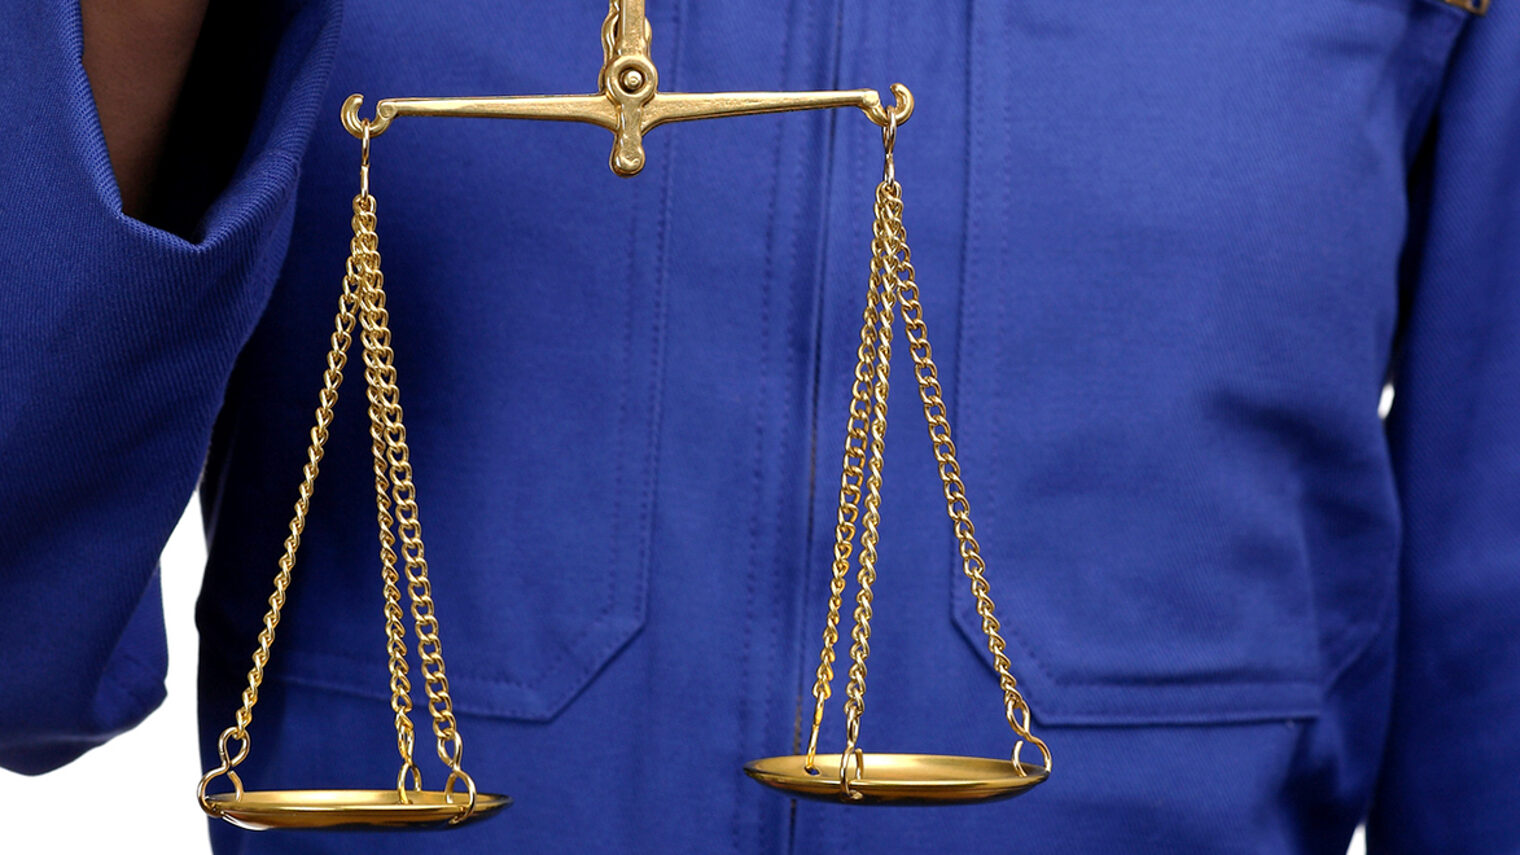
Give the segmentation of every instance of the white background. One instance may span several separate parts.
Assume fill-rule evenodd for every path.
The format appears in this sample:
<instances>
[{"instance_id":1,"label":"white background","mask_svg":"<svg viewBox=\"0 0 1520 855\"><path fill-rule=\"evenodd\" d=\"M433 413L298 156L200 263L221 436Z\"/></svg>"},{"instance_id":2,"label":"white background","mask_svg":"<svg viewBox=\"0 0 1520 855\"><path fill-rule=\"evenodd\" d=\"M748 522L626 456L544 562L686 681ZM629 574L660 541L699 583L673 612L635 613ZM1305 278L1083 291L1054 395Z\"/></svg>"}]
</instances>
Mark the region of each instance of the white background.
<instances>
[{"instance_id":1,"label":"white background","mask_svg":"<svg viewBox=\"0 0 1520 855\"><path fill-rule=\"evenodd\" d=\"M192 502L171 538L163 555L162 570L169 649L168 700L140 726L57 771L34 779L0 770L0 822L5 826L9 852L89 853L123 851L122 840L150 842L141 850L174 855L198 855L209 852L204 818L193 796L200 772L194 729L196 643L193 610L205 556L198 501ZM80 812L77 795L84 792L100 793L113 790L119 796L92 806L87 815ZM1351 847L1351 855L1365 855L1360 832Z\"/></svg>"}]
</instances>

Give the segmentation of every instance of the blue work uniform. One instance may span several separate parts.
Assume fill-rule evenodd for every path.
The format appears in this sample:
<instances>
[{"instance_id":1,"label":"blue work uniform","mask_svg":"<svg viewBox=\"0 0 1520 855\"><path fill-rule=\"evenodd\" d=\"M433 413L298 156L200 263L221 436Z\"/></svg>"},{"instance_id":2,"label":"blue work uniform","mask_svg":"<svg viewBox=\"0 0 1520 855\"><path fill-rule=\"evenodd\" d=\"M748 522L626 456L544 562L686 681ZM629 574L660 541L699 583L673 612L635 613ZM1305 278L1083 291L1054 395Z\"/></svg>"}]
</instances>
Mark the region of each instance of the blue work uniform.
<instances>
[{"instance_id":1,"label":"blue work uniform","mask_svg":"<svg viewBox=\"0 0 1520 855\"><path fill-rule=\"evenodd\" d=\"M399 377L448 673L469 769L482 789L514 796L510 811L432 842L454 852L805 853L1339 853L1365 818L1372 852L1520 852L1520 6L1500 0L1482 17L1441 0L1109 3L898 0L661 0L647 4L662 91L912 87L918 108L896 144L908 236L1009 657L1055 759L1051 780L1022 799L982 807L862 809L792 800L745 779L741 766L804 741L828 589L840 455L867 273L871 194L883 166L879 131L856 111L762 116L664 127L649 133L644 173L626 181L607 170L608 133L581 125L400 118L374 143L372 179ZM166 662L156 560L198 482L211 546L199 608L202 752L231 721L294 502L348 246L360 146L337 122L343 97L591 92L600 63L600 4L319 0L217 5L202 35L147 223L123 215L84 70L77 3L57 0L9 9L0 32L0 705L0 765L44 773L140 721L160 702ZM349 371L241 773L250 788L391 787L398 767L388 694L369 439L360 371ZM1014 742L952 538L903 347L898 348L862 748L1006 757ZM430 842L410 834L253 833L214 823L218 853L409 853ZM420 713L418 751L427 786L444 784ZM822 748L838 751L844 726L832 706ZM1397 393L1386 421L1378 406L1388 380Z\"/></svg>"}]
</instances>

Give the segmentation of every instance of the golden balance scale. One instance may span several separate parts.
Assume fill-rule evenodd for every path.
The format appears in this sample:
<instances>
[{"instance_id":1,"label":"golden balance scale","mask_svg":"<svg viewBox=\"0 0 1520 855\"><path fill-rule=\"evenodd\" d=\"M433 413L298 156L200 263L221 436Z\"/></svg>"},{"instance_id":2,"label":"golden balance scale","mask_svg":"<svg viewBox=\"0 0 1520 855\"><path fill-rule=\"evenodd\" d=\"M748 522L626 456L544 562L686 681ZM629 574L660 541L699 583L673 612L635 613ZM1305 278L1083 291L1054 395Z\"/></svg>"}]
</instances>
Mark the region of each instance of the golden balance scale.
<instances>
[{"instance_id":1,"label":"golden balance scale","mask_svg":"<svg viewBox=\"0 0 1520 855\"><path fill-rule=\"evenodd\" d=\"M295 511L235 722L219 735L219 763L201 778L196 797L206 813L249 829L452 826L494 814L512 802L507 796L481 792L462 764L463 745L452 705L438 633L398 390L368 174L371 142L402 115L501 118L585 122L614 132L611 167L619 176L635 176L644 166L643 134L667 122L800 110L857 107L882 129L885 165L876 193L871 266L846 431L828 611L814 692L815 703L807 754L755 759L744 768L754 780L796 795L851 804L935 804L989 801L1023 794L1049 777L1052 753L1030 730L1030 709L1016 686L993 609L923 316L903 224L901 191L892 159L897 130L913 114L913 95L900 83L891 87L896 102L888 109L875 90L799 92L659 93L643 0L612 0L602 31L604 58L596 93L582 95L385 99L377 103L374 119L359 119L360 95L349 96L342 108L343 126L361 141L360 189L352 204L353 238ZM249 755L252 716L286 596L355 330L361 342L372 444L392 709L401 764L393 788L362 790L246 790L235 769ZM893 325L900 307L946 505L1003 694L1005 716L1018 740L1009 759L913 754L868 754L858 747L869 648ZM400 584L404 574L437 755L449 772L442 790L424 790L413 752L415 737ZM858 567L845 712L845 747L837 754L817 753L820 726L833 683L834 649L852 558ZM1026 742L1038 749L1043 763L1028 766L1019 755ZM208 793L209 785L224 776L232 792Z\"/></svg>"}]
</instances>

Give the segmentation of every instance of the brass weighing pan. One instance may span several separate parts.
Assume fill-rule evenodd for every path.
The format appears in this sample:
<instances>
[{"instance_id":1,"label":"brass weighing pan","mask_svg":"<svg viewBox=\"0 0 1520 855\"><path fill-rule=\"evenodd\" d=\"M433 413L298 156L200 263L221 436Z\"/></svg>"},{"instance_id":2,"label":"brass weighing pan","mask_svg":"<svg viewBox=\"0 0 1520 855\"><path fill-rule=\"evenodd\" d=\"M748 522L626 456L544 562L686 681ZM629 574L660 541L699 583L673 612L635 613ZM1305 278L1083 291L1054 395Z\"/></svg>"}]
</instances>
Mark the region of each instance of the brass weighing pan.
<instances>
[{"instance_id":1,"label":"brass weighing pan","mask_svg":"<svg viewBox=\"0 0 1520 855\"><path fill-rule=\"evenodd\" d=\"M847 794L836 775L823 774L816 769L838 769L842 757L838 754L819 754L813 772L808 771L806 755L777 756L752 761L744 767L747 774L762 784L806 798L855 804L942 805L997 801L1021 795L1047 779L1047 770L1002 759L924 754L865 753Z\"/></svg>"},{"instance_id":2,"label":"brass weighing pan","mask_svg":"<svg viewBox=\"0 0 1520 855\"><path fill-rule=\"evenodd\" d=\"M209 813L249 830L292 829L330 829L350 827L456 827L468 821L489 816L511 804L511 798L502 795L481 793L476 795L474 811L470 813L468 796L462 792L456 795L438 791L409 791L404 803L396 790L330 789L326 790L276 790L218 794L205 797Z\"/></svg>"}]
</instances>

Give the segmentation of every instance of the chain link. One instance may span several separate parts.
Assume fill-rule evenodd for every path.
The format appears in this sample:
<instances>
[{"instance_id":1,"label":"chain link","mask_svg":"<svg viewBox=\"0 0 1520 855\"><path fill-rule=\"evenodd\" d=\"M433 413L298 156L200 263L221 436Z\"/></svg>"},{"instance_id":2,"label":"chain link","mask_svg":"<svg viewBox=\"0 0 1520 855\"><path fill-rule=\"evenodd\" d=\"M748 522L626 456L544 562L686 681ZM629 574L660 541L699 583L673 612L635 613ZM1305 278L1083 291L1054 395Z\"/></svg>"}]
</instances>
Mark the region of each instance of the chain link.
<instances>
[{"instance_id":1,"label":"chain link","mask_svg":"<svg viewBox=\"0 0 1520 855\"><path fill-rule=\"evenodd\" d=\"M1004 696L1006 718L1019 739L1012 756L1016 764L1025 741L1039 749L1047 773L1051 767L1051 754L1045 742L1030 732L1030 710L1017 686L1005 648L985 572L986 568L975 533L936 366L932 354L902 216L901 186L893 177L882 184L885 220L890 245L887 259L902 308L903 319L931 444L942 484L947 510L958 544L963 572L967 576Z\"/></svg>"},{"instance_id":2,"label":"chain link","mask_svg":"<svg viewBox=\"0 0 1520 855\"><path fill-rule=\"evenodd\" d=\"M840 612L847 583L859 517L858 503L861 499L871 402L872 372L879 336L879 302L882 298L881 286L883 281L873 257L873 268L865 306L849 407L841 474L829 601L819 665L813 690L815 702L805 767L810 772L817 772L815 761L818 740L826 702L832 693L833 670Z\"/></svg>"},{"instance_id":3,"label":"chain link","mask_svg":"<svg viewBox=\"0 0 1520 855\"><path fill-rule=\"evenodd\" d=\"M474 806L474 785L462 768L463 741L458 731L449 690L427 564L394 359L383 275L378 268L378 253L371 247L363 261L376 263L366 267L359 296L359 312L371 426L379 518L385 530L381 537L389 639L394 637L393 619L399 622L399 593L393 590L398 581L393 553L387 565L385 555L393 543L388 524L392 509L407 583L407 591L438 757L450 770L450 787L456 779L469 785L471 812ZM402 734L398 711L398 743L405 743L410 735L410 721L406 722L407 735ZM393 694L398 676L405 682L404 672L396 672L394 654L392 660ZM380 496L388 479L390 508ZM402 777L412 758L404 752ZM393 709L404 705L393 696ZM455 821L468 818L468 811Z\"/></svg>"},{"instance_id":4,"label":"chain link","mask_svg":"<svg viewBox=\"0 0 1520 855\"><path fill-rule=\"evenodd\" d=\"M856 776L861 773L860 754L857 748L861 716L864 710L872 610L878 553L882 473L884 462L885 438L896 289L886 259L889 237L882 229L882 197L878 192L872 242L873 258L871 276L878 299L874 375L872 386L872 409L867 428L868 434L864 505L857 575L858 588L851 632L851 662L844 706L846 721L846 745L840 759L840 780L843 794L852 798L857 796L849 787L848 766L854 760Z\"/></svg>"},{"instance_id":5,"label":"chain link","mask_svg":"<svg viewBox=\"0 0 1520 855\"><path fill-rule=\"evenodd\" d=\"M206 773L199 782L198 798L207 812L215 812L206 798L207 785L215 778L225 774L234 784L238 797L243 791L241 780L233 770L247 757L251 745L248 731L287 596L297 555L329 434L355 325L360 279L354 261L360 246L359 226L363 200L368 194L362 194L353 200L355 237L352 242L347 274L344 278L316 411L296 503L276 575L258 640L234 725L224 730L218 738L219 765ZM240 744L236 753L228 750L233 740Z\"/></svg>"},{"instance_id":6,"label":"chain link","mask_svg":"<svg viewBox=\"0 0 1520 855\"><path fill-rule=\"evenodd\" d=\"M421 789L421 775L413 757L415 734L410 715L413 707L400 595L391 498L391 488L383 419L384 407L378 397L370 376L372 324L368 320L371 282L382 281L374 197L365 192L356 203L353 247L349 264L350 276L355 278L365 328L361 335L366 366L367 393L382 582L383 607L391 696L398 750L402 764L397 776L398 797L406 804L408 777L413 789Z\"/></svg>"},{"instance_id":7,"label":"chain link","mask_svg":"<svg viewBox=\"0 0 1520 855\"><path fill-rule=\"evenodd\" d=\"M1018 765L1025 742L1038 748L1048 773L1052 755L1044 742L1030 732L1030 711L1014 679L985 575L986 566L977 541L921 305L902 215L901 187L896 179L893 152L897 122L893 113L882 133L885 155L883 179L877 188L874 210L871 270L847 422L827 619L813 693L815 704L804 768L816 775L816 751L826 701L831 695L839 619L857 532L860 546L849 677L845 700L846 746L840 756L839 779L842 795L859 799L851 784L863 774L864 752L857 746L864 701L877 553L881 475L888 399L894 306L900 306L926 422L964 572L968 579L1004 698L1005 715L1018 740L1011 759ZM864 515L859 509L864 486Z\"/></svg>"},{"instance_id":8,"label":"chain link","mask_svg":"<svg viewBox=\"0 0 1520 855\"><path fill-rule=\"evenodd\" d=\"M219 764L201 778L197 796L208 813L219 813L206 797L208 783L226 774L240 799L244 786L234 769L249 755L248 730L285 601L341 385L356 325L362 345L369 412L391 691L398 751L403 761L395 784L402 804L408 801L407 789L421 790L421 775L413 759L414 731L403 614L400 605L397 534L432 724L438 757L451 770L443 791L449 800L461 786L469 800L451 823L463 822L473 814L478 797L474 781L462 768L463 745L453 709L442 653L397 382L377 236L376 203L369 191L369 124L363 127L360 192L353 200L353 235L313 430L295 509L253 662L234 725L221 733L218 743Z\"/></svg>"}]
</instances>

